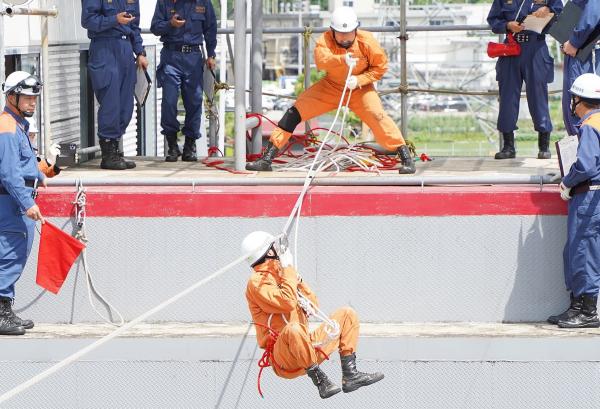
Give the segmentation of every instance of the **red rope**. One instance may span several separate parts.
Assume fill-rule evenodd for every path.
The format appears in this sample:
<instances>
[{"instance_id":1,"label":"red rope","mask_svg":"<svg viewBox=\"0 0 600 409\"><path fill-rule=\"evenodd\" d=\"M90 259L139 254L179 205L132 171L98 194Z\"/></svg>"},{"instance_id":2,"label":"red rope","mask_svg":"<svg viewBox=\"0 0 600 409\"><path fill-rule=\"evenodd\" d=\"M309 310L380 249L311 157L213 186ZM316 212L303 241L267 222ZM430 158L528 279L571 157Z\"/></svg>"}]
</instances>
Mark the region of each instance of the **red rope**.
<instances>
[{"instance_id":1,"label":"red rope","mask_svg":"<svg viewBox=\"0 0 600 409\"><path fill-rule=\"evenodd\" d=\"M259 395L264 398L261 386L261 378L264 369L271 366L275 367L279 371L281 371L281 367L276 362L274 358L274 347L280 334L270 327L261 323L253 322L254 325L262 327L268 330L269 333L266 346L262 356L258 361L259 371L257 379L257 387ZM316 346L315 350L322 354L325 360L329 360L329 356L324 352L320 346ZM299 368L289 371L291 372L295 372L304 368Z\"/></svg>"}]
</instances>

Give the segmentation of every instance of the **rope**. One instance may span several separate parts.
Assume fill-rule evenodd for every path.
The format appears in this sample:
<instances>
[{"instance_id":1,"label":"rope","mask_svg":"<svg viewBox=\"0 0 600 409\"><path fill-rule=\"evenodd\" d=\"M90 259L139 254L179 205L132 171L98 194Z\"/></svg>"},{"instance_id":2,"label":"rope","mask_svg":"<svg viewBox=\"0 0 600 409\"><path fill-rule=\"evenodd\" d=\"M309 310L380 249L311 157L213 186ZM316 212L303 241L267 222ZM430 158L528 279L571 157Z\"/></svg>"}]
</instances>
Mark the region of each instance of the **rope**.
<instances>
[{"instance_id":1,"label":"rope","mask_svg":"<svg viewBox=\"0 0 600 409\"><path fill-rule=\"evenodd\" d=\"M199 288L245 261L251 254L249 253L241 256L217 271L196 283L129 322L119 327L109 334L76 352L44 371L25 382L6 392L0 396L0 404L23 392L38 383L83 357L96 349L159 312L174 303L178 301Z\"/></svg>"},{"instance_id":2,"label":"rope","mask_svg":"<svg viewBox=\"0 0 600 409\"><path fill-rule=\"evenodd\" d=\"M88 300L95 313L105 322L111 325L121 326L125 322L122 315L96 288L87 260L87 247L82 250L82 262L86 278L86 284L88 292ZM87 244L88 240L86 233L86 208L87 200L86 191L80 178L76 183L77 192L73 203L75 207L75 218L77 229L75 233L75 238ZM113 322L111 318L107 318L97 309L92 297L92 292L103 303L108 307L109 312L114 311L119 319L118 323Z\"/></svg>"}]
</instances>

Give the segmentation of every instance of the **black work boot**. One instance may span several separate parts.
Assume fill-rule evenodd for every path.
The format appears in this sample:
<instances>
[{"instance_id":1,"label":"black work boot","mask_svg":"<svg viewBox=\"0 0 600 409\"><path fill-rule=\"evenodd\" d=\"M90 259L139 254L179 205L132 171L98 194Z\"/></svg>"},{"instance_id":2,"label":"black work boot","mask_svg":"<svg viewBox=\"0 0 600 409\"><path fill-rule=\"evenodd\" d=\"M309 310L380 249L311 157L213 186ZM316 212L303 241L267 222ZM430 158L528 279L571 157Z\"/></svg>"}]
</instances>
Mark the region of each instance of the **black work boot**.
<instances>
[{"instance_id":1,"label":"black work boot","mask_svg":"<svg viewBox=\"0 0 600 409\"><path fill-rule=\"evenodd\" d=\"M119 141L116 139L108 139L100 138L99 141L101 149L102 154L102 158L100 166L102 169L117 170L123 170L127 169L127 165L123 159L119 154Z\"/></svg>"},{"instance_id":2,"label":"black work boot","mask_svg":"<svg viewBox=\"0 0 600 409\"><path fill-rule=\"evenodd\" d=\"M12 300L6 297L0 297L0 335L25 335L25 328L22 326L17 324L13 319L12 315L13 315L11 306Z\"/></svg>"},{"instance_id":3,"label":"black work boot","mask_svg":"<svg viewBox=\"0 0 600 409\"><path fill-rule=\"evenodd\" d=\"M246 163L246 170L259 171L272 171L272 167L271 165L273 160L276 156L279 151L279 149L269 142L261 158L253 162Z\"/></svg>"},{"instance_id":4,"label":"black work boot","mask_svg":"<svg viewBox=\"0 0 600 409\"><path fill-rule=\"evenodd\" d=\"M414 160L410 151L407 145L403 145L398 148L398 155L401 161L401 165L399 169L399 174L414 174L416 171Z\"/></svg>"},{"instance_id":5,"label":"black work boot","mask_svg":"<svg viewBox=\"0 0 600 409\"><path fill-rule=\"evenodd\" d=\"M313 381L314 385L318 387L319 394L322 399L328 398L340 392L341 390L339 387L329 380L325 373L324 373L316 363L306 370L307 374Z\"/></svg>"},{"instance_id":6,"label":"black work boot","mask_svg":"<svg viewBox=\"0 0 600 409\"><path fill-rule=\"evenodd\" d=\"M538 159L550 159L551 157L551 153L549 148L550 140L550 132L539 132L538 135L538 144L539 150L538 155Z\"/></svg>"},{"instance_id":7,"label":"black work boot","mask_svg":"<svg viewBox=\"0 0 600 409\"><path fill-rule=\"evenodd\" d=\"M573 292L570 295L570 305L567 310L560 314L551 316L547 320L548 323L556 325L560 321L569 320L579 314L581 310L582 306L582 301L583 303L582 297L574 297Z\"/></svg>"},{"instance_id":8,"label":"black work boot","mask_svg":"<svg viewBox=\"0 0 600 409\"><path fill-rule=\"evenodd\" d=\"M197 159L196 150L196 139L188 137L185 137L184 147L183 148L182 161L189 162L195 162L199 159Z\"/></svg>"},{"instance_id":9,"label":"black work boot","mask_svg":"<svg viewBox=\"0 0 600 409\"><path fill-rule=\"evenodd\" d=\"M17 326L21 326L25 329L32 329L34 326L34 322L31 320L22 319L16 315L12 309L12 302L14 301L9 298L5 297L0 297L0 304L2 304L2 309L8 309L10 313L10 316L12 320Z\"/></svg>"},{"instance_id":10,"label":"black work boot","mask_svg":"<svg viewBox=\"0 0 600 409\"><path fill-rule=\"evenodd\" d=\"M354 352L353 354L346 356L340 356L343 376L342 381L342 389L344 393L349 393L363 386L369 385L384 379L384 374L379 372L370 374L357 371L356 366L356 356Z\"/></svg>"},{"instance_id":11,"label":"black work boot","mask_svg":"<svg viewBox=\"0 0 600 409\"><path fill-rule=\"evenodd\" d=\"M182 154L179 148L177 140L177 134L169 134L165 136L168 146L168 150L167 155L165 159L166 162L176 162Z\"/></svg>"},{"instance_id":12,"label":"black work boot","mask_svg":"<svg viewBox=\"0 0 600 409\"><path fill-rule=\"evenodd\" d=\"M558 321L558 326L562 328L596 328L600 327L600 321L597 314L597 295L593 296L584 294L579 298L582 298L582 306L581 308L580 313L568 319Z\"/></svg>"},{"instance_id":13,"label":"black work boot","mask_svg":"<svg viewBox=\"0 0 600 409\"><path fill-rule=\"evenodd\" d=\"M136 163L133 161L128 160L124 158L124 152L120 151L119 152L119 156L122 158L126 165L127 169L131 169L136 168Z\"/></svg>"},{"instance_id":14,"label":"black work boot","mask_svg":"<svg viewBox=\"0 0 600 409\"><path fill-rule=\"evenodd\" d=\"M510 159L516 157L515 145L514 140L514 132L507 132L502 134L503 136L503 147L501 151L495 154L495 159Z\"/></svg>"}]
</instances>

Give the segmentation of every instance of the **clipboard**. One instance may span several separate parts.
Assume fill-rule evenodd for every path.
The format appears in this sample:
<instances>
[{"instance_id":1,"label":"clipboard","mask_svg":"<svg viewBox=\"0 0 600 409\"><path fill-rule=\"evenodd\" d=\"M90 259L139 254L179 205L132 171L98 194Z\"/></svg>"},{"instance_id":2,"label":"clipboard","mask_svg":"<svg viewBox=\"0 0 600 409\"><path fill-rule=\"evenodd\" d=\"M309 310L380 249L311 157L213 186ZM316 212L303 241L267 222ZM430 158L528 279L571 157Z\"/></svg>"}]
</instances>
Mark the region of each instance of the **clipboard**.
<instances>
[{"instance_id":1,"label":"clipboard","mask_svg":"<svg viewBox=\"0 0 600 409\"><path fill-rule=\"evenodd\" d=\"M550 28L548 33L561 44L563 44L569 40L574 30L579 22L580 18L583 13L583 9L570 1L564 7L562 12L558 17L556 22ZM590 56L600 38L600 28L596 28L576 54L576 58L583 62L585 62Z\"/></svg>"},{"instance_id":2,"label":"clipboard","mask_svg":"<svg viewBox=\"0 0 600 409\"><path fill-rule=\"evenodd\" d=\"M136 100L140 107L144 106L151 88L152 81L146 69L137 68L136 73L136 82L134 94Z\"/></svg>"},{"instance_id":3,"label":"clipboard","mask_svg":"<svg viewBox=\"0 0 600 409\"><path fill-rule=\"evenodd\" d=\"M555 13L549 13L548 17L540 18L535 16L531 14L525 17L523 21L524 30L528 30L536 32L541 35L543 31L554 19Z\"/></svg>"},{"instance_id":4,"label":"clipboard","mask_svg":"<svg viewBox=\"0 0 600 409\"><path fill-rule=\"evenodd\" d=\"M563 138L555 143L558 159L561 175L563 177L568 173L572 165L576 162L577 158L577 151L579 143L579 139L577 135L568 135Z\"/></svg>"}]
</instances>

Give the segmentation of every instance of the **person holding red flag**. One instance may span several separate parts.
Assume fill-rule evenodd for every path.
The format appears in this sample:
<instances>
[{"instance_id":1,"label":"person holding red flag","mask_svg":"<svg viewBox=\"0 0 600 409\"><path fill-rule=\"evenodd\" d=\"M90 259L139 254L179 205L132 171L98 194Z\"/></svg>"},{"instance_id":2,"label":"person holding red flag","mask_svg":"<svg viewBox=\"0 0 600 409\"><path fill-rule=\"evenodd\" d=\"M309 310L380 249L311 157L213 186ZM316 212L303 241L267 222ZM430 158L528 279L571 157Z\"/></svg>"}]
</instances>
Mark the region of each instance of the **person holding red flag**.
<instances>
[{"instance_id":1,"label":"person holding red flag","mask_svg":"<svg viewBox=\"0 0 600 409\"><path fill-rule=\"evenodd\" d=\"M36 221L44 222L43 216L35 202L37 184L45 185L45 176L38 167L37 159L28 137L29 122L25 119L33 116L42 85L36 77L26 72L18 71L9 75L1 88L6 97L6 106L0 116L0 335L23 335L26 329L34 328L33 321L19 318L12 310L12 305L15 294L15 284L21 276L32 247Z\"/></svg>"}]
</instances>

